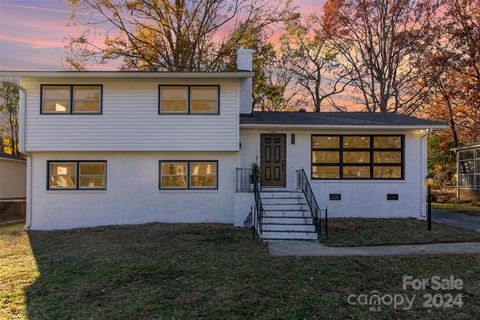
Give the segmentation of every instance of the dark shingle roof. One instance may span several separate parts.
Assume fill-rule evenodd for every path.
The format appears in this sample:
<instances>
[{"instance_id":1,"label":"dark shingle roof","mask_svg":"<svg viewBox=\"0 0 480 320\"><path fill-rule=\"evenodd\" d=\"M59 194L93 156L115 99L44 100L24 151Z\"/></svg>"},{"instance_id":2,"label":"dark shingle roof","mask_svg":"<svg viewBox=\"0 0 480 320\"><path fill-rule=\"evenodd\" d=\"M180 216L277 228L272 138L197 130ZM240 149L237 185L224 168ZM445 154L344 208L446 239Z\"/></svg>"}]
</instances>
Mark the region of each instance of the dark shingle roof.
<instances>
[{"instance_id":1,"label":"dark shingle roof","mask_svg":"<svg viewBox=\"0 0 480 320\"><path fill-rule=\"evenodd\" d=\"M17 160L24 160L26 159L16 156L5 153L1 153L0 151L0 158L3 158Z\"/></svg>"},{"instance_id":2,"label":"dark shingle roof","mask_svg":"<svg viewBox=\"0 0 480 320\"><path fill-rule=\"evenodd\" d=\"M347 126L351 125L354 126L424 126L445 126L441 122L416 118L408 116L390 113L349 112L259 112L253 112L252 114L240 114L240 124L255 124L259 125L264 124L304 125Z\"/></svg>"}]
</instances>

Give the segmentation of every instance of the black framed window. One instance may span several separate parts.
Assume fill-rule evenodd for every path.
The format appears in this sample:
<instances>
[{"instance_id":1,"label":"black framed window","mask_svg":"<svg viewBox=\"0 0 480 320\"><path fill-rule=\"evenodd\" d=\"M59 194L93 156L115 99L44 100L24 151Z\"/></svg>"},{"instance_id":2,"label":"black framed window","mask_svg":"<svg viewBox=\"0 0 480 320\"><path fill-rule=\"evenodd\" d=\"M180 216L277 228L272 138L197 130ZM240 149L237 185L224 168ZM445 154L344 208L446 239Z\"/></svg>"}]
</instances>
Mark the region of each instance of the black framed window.
<instances>
[{"instance_id":1,"label":"black framed window","mask_svg":"<svg viewBox=\"0 0 480 320\"><path fill-rule=\"evenodd\" d=\"M311 175L312 179L380 179L399 180L404 178L404 135L312 135L312 155L311 159L312 165Z\"/></svg>"},{"instance_id":2,"label":"black framed window","mask_svg":"<svg viewBox=\"0 0 480 320\"><path fill-rule=\"evenodd\" d=\"M159 188L165 190L178 190L201 189L205 190L212 189L218 189L218 161L207 160L205 161L190 160L186 161L182 160L159 161Z\"/></svg>"},{"instance_id":3,"label":"black framed window","mask_svg":"<svg viewBox=\"0 0 480 320\"><path fill-rule=\"evenodd\" d=\"M220 107L220 85L159 85L159 105L158 110L159 114L187 114L210 115L218 115Z\"/></svg>"},{"instance_id":4,"label":"black framed window","mask_svg":"<svg viewBox=\"0 0 480 320\"><path fill-rule=\"evenodd\" d=\"M51 161L47 161L47 174L48 178L47 187L48 190L106 190L106 178L107 162L94 160L82 161L60 160L53 160Z\"/></svg>"},{"instance_id":5,"label":"black framed window","mask_svg":"<svg viewBox=\"0 0 480 320\"><path fill-rule=\"evenodd\" d=\"M81 85L41 85L41 114L102 114L102 107L103 85Z\"/></svg>"}]
</instances>

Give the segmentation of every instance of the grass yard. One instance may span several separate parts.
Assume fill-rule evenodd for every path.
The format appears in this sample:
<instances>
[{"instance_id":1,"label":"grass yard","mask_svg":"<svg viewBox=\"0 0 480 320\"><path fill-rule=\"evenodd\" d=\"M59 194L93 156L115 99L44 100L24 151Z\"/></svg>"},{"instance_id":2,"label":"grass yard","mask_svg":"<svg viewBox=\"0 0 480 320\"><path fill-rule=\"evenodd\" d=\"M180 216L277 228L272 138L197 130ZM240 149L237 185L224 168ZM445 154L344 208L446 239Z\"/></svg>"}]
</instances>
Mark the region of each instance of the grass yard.
<instances>
[{"instance_id":1,"label":"grass yard","mask_svg":"<svg viewBox=\"0 0 480 320\"><path fill-rule=\"evenodd\" d=\"M453 242L476 242L480 241L480 233L466 230L442 224L432 223L432 231L427 231L427 222L411 218L407 219L375 219L353 218L336 218L328 220L329 238L322 242L329 246L363 246L413 244L444 243Z\"/></svg>"},{"instance_id":2,"label":"grass yard","mask_svg":"<svg viewBox=\"0 0 480 320\"><path fill-rule=\"evenodd\" d=\"M432 208L439 210L450 211L462 213L471 215L480 216L480 202L475 202L477 203L432 203Z\"/></svg>"},{"instance_id":3,"label":"grass yard","mask_svg":"<svg viewBox=\"0 0 480 320\"><path fill-rule=\"evenodd\" d=\"M271 257L262 242L252 240L250 232L221 225L176 225L150 224L149 225L101 228L59 232L24 232L20 225L0 228L0 319L265 319L474 319L480 316L480 255L462 255L391 257L345 257L329 258ZM430 278L435 275L447 278L451 275L464 280L463 290L448 292L463 295L463 307L426 309L422 306L424 293L436 293L430 289L417 291L402 290L402 275L408 275L418 278ZM413 309L407 311L384 305L380 311L369 311L368 306L348 304L347 297L351 294L370 293L374 289L383 294L415 294L416 298Z\"/></svg>"}]
</instances>

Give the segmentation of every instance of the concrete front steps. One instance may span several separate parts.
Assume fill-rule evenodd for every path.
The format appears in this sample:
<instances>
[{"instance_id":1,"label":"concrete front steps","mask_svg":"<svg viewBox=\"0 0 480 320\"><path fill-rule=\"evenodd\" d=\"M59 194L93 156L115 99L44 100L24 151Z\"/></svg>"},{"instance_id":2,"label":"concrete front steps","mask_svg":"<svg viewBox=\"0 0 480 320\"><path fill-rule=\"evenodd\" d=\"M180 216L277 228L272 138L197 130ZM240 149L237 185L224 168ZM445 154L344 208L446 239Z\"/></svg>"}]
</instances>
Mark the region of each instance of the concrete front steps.
<instances>
[{"instance_id":1,"label":"concrete front steps","mask_svg":"<svg viewBox=\"0 0 480 320\"><path fill-rule=\"evenodd\" d=\"M262 238L266 241L316 241L318 238L311 216L310 209L302 191L281 191L262 191L260 194L264 210L264 214L262 218Z\"/></svg>"}]
</instances>

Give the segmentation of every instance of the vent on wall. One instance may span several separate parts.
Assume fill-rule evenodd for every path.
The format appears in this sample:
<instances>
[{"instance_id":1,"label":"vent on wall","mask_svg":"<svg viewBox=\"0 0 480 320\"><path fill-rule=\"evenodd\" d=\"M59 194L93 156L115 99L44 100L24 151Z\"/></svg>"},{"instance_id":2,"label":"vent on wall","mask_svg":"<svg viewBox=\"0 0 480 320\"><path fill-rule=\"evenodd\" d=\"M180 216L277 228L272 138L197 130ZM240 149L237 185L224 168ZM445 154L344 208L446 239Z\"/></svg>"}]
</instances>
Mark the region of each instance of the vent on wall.
<instances>
[{"instance_id":1,"label":"vent on wall","mask_svg":"<svg viewBox=\"0 0 480 320\"><path fill-rule=\"evenodd\" d=\"M341 194L330 194L329 196L329 200L336 201L340 201L341 199Z\"/></svg>"},{"instance_id":2,"label":"vent on wall","mask_svg":"<svg viewBox=\"0 0 480 320\"><path fill-rule=\"evenodd\" d=\"M291 144L294 145L295 143L295 134L292 133L291 136Z\"/></svg>"},{"instance_id":3,"label":"vent on wall","mask_svg":"<svg viewBox=\"0 0 480 320\"><path fill-rule=\"evenodd\" d=\"M387 194L387 200L391 201L395 201L399 200L399 195L397 194Z\"/></svg>"}]
</instances>

